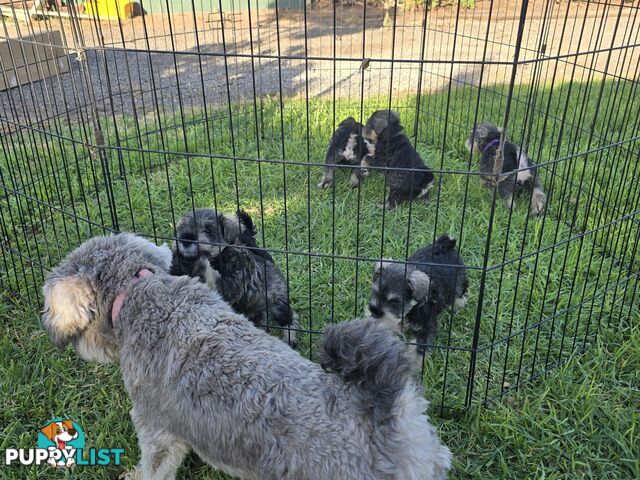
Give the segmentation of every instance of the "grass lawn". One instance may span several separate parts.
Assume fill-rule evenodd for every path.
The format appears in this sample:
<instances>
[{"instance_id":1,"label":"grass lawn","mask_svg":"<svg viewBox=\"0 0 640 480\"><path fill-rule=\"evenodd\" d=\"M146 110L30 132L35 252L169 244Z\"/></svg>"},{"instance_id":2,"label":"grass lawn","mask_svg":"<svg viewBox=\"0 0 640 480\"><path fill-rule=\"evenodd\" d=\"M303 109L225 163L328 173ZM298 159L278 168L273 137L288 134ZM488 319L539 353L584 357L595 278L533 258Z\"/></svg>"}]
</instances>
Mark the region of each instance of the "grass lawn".
<instances>
[{"instance_id":1,"label":"grass lawn","mask_svg":"<svg viewBox=\"0 0 640 480\"><path fill-rule=\"evenodd\" d=\"M0 166L5 192L0 199L0 225L7 249L0 263L0 280L11 292L2 297L2 317L8 327L2 337L2 391L5 401L3 446L33 446L37 424L54 416L70 415L83 425L93 445L124 446L129 467L139 456L128 413L129 404L116 368L83 363L70 352L58 353L37 327L35 304L44 273L82 240L115 228L136 231L160 242L171 240L178 217L195 206L231 211L239 205L252 214L258 226L260 243L271 250L289 280L291 301L308 333L302 334L301 353L310 357L322 325L361 315L369 293L373 262L383 256L401 260L445 231L456 236L470 273L470 304L454 316L442 318L436 348L424 364L423 379L427 396L448 419L438 419L444 440L456 454L455 478L636 478L640 476L637 421L640 350L639 309L633 301L640 262L636 253L638 233L636 167L638 140L632 140L640 99L633 85L614 81L515 89L510 120L510 136L527 143L530 156L541 165L540 173L550 201L546 216L531 220L522 197L512 215L498 203L491 219L492 194L471 174L476 164L463 149L464 139L474 122L490 120L501 124L506 104L506 87L496 85L482 92L462 89L394 102L426 163L437 172L437 184L429 201L384 212L375 205L383 200L384 184L381 174L372 173L360 189L351 190L346 172L337 172L335 189L317 190L322 161L333 126L348 115L364 116L389 103L382 99L368 101L362 113L358 102L287 100L282 109L277 99L233 107L233 130L224 111L202 112L183 112L185 129L179 112L158 117L103 119L102 126L107 146L100 151L86 147L84 127L51 126L61 139L38 131L15 134L4 145ZM1 471L9 478L52 478L50 470ZM211 478L211 472L193 457L185 464L191 478ZM477 404L502 396L502 402L479 410ZM471 409L462 415L450 416L464 406L471 392ZM104 469L90 478L107 478L117 470ZM476 355L472 355L473 332L478 327ZM527 389L515 391L516 385L533 378ZM480 305L480 281L484 277L484 294ZM468 378L472 360L476 374Z\"/></svg>"}]
</instances>

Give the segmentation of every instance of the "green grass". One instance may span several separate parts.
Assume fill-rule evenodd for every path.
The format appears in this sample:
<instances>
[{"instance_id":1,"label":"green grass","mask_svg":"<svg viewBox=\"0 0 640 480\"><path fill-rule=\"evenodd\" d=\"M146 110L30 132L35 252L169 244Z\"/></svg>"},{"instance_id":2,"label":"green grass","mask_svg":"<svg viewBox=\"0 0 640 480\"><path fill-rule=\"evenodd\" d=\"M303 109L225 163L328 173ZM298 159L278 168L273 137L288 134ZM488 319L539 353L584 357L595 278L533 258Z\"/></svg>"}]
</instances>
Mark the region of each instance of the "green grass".
<instances>
[{"instance_id":1,"label":"green grass","mask_svg":"<svg viewBox=\"0 0 640 480\"><path fill-rule=\"evenodd\" d=\"M419 106L418 125L406 120L407 131L429 166L441 171L429 204L405 206L384 214L376 205L384 196L382 176L373 172L359 191L349 188L347 172L337 172L335 189L317 190L322 168L304 163L322 163L333 125L349 114L357 117L389 104L385 99L371 99L362 113L357 102L321 100L286 100L283 110L275 99L265 99L256 124L252 104L234 105L233 142L225 110L208 111L209 122L202 122L203 112L186 112L187 128L170 128L182 122L177 114L160 119L164 131L137 137L133 118L102 119L106 146L102 153L88 150L83 128L50 126L62 140L37 132L13 137L0 160L0 170L8 195L0 199L2 235L10 249L51 267L82 240L113 227L112 217L117 217L119 228L145 234L161 242L170 238L179 215L195 206L233 210L238 203L252 214L267 248L292 251L273 255L289 278L291 300L305 328L316 331L328 322L345 320L361 314L369 293L372 261L351 259L401 258L445 231L456 236L470 272L471 293L469 305L452 318L443 317L437 343L454 349L436 348L425 364L423 379L427 396L434 404L457 409L466 402L476 312L481 309L471 411L463 417L442 422L443 436L457 456L456 478L632 478L637 471L637 432L632 429L634 415L624 399L637 392L638 330L625 326L639 322L638 305L631 302L640 261L633 252L638 229L634 162L627 162L640 147L637 140L603 150L597 148L632 137L634 120L640 101L631 84L594 82L533 89L527 85L516 88L509 123L511 137L520 139L524 125L534 134L526 138L530 155L539 163L542 181L550 194L547 216L530 220L523 198L511 215L498 203L488 239L492 194L474 178L457 173L476 168L462 146L473 123L478 100L478 119L501 123L506 105L506 86L493 86L480 96L471 88L397 100L392 105L406 119L413 119ZM126 413L128 404L116 368L84 364L69 353L59 355L36 327L35 314L7 296L4 305L11 323L0 350L7 358L2 393L16 392L6 413L6 439L28 446L36 423L62 413L78 418L98 444L122 443L130 453L129 466L137 457L133 432ZM36 305L44 271L15 253L0 260L0 280ZM509 390L589 347L588 352L518 394ZM478 305L478 293L487 242L489 246L483 305ZM474 410L476 404L507 392L505 402L485 410ZM158 118L151 116L139 121L145 133L159 128ZM300 351L312 355L315 335L303 335ZM193 459L188 470L207 475L208 470ZM110 191L105 188L105 170L111 175ZM57 395L58 384L66 389L62 397ZM629 366L635 352L636 369Z\"/></svg>"},{"instance_id":2,"label":"green grass","mask_svg":"<svg viewBox=\"0 0 640 480\"><path fill-rule=\"evenodd\" d=\"M509 396L501 403L471 410L462 417L445 420L434 418L443 439L456 455L452 479L522 478L567 479L630 479L640 477L640 414L637 407L640 397L640 324L635 320L633 327L619 326L611 332L603 334L586 354L576 357L544 378L535 381L520 392ZM130 405L116 366L103 366L82 362L70 350L62 353L53 349L46 335L37 328L37 312L4 296L0 300L0 319L5 327L5 333L0 341L0 396L4 400L0 413L0 449L11 447L29 448L35 446L37 427L53 416L69 415L80 423L88 437L88 446L123 447L126 451L123 467L94 468L80 471L78 478L112 479L124 468L133 467L139 455L134 431L128 416ZM0 477L9 479L64 478L63 474L45 467L35 468L19 467L0 470ZM194 456L190 456L181 469L179 477L197 480L225 478L214 474Z\"/></svg>"}]
</instances>

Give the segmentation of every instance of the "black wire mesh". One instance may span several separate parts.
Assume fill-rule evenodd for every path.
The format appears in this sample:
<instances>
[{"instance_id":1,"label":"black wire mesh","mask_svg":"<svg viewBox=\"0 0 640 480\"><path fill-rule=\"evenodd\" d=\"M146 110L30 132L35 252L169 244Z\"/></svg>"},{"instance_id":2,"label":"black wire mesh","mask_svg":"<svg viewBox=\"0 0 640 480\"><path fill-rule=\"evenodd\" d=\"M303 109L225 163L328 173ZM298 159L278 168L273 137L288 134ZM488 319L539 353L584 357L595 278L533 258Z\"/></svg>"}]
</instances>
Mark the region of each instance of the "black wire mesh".
<instances>
[{"instance_id":1,"label":"black wire mesh","mask_svg":"<svg viewBox=\"0 0 640 480\"><path fill-rule=\"evenodd\" d=\"M638 187L640 96L637 91L640 54L638 2L595 2L463 1L436 8L431 2L283 4L277 1L141 1L147 14L130 19L106 19L81 13L75 2L30 18L21 15L32 3L4 1L1 40L13 39L0 54L3 84L22 74L22 80L2 92L0 175L1 287L36 304L45 273L82 241L94 235L129 230L159 242L173 242L181 215L200 206L231 212L244 207L257 223L260 246L270 251L287 279L291 304L301 317L301 352L310 358L322 325L362 315L370 292L373 263L388 256L400 262L444 232L455 236L471 277L469 303L463 310L442 315L435 345L422 364L427 396L443 413L501 397L588 347L599 333L637 314L639 210ZM397 109L411 140L436 175L436 186L427 204L415 202L390 211L375 206L384 200L385 180L374 172L362 186L352 191L339 171L329 191L316 189L328 141L339 122L350 114L362 123L374 109ZM549 201L543 216L528 217L524 199L510 213L493 192L480 186L476 159L463 148L466 136L483 120L497 123L515 143L524 145L536 164ZM61 46L54 48L53 31L61 32Z\"/></svg>"}]
</instances>

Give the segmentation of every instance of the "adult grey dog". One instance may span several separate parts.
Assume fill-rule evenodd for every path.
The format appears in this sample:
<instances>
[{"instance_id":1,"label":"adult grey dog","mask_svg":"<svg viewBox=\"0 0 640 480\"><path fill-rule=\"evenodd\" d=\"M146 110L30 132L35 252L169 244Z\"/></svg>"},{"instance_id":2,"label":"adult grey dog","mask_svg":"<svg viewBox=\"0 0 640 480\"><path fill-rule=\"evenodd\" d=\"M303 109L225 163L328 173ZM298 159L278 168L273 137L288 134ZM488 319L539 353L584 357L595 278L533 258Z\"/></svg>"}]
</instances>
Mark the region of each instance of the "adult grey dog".
<instances>
[{"instance_id":1,"label":"adult grey dog","mask_svg":"<svg viewBox=\"0 0 640 480\"><path fill-rule=\"evenodd\" d=\"M414 379L413 362L404 344L372 320L359 320L331 326L325 334L321 361L325 368L308 360L237 313L218 294L193 278L167 275L172 252L128 233L91 239L72 252L48 277L43 288L45 297L44 326L53 342L62 348L70 342L84 360L110 361L119 359L122 376L133 405L131 413L141 449L140 465L129 478L172 479L190 447L210 465L244 479L276 480L378 479L445 479L451 462L450 450L442 444L424 412L428 405Z\"/></svg>"}]
</instances>

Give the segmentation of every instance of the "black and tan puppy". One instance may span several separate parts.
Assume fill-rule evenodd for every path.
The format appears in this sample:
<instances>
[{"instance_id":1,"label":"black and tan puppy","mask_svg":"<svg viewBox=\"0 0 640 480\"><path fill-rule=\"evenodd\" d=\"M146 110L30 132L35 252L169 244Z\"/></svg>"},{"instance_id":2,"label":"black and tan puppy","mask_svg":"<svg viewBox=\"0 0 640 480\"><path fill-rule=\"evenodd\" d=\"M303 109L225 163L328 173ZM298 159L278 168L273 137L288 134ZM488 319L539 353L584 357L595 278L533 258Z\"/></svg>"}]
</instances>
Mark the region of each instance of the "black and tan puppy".
<instances>
[{"instance_id":1,"label":"black and tan puppy","mask_svg":"<svg viewBox=\"0 0 640 480\"><path fill-rule=\"evenodd\" d=\"M184 216L177 229L178 238L173 250L173 257L170 274L196 277L220 293L223 297L237 312L245 314L256 325L277 327L283 340L295 346L297 342L298 317L289 305L288 290L286 281L269 253L257 247L255 238L256 230L251 218L245 211L240 211L234 216L219 213L210 209L199 209Z\"/></svg>"},{"instance_id":2,"label":"black and tan puppy","mask_svg":"<svg viewBox=\"0 0 640 480\"><path fill-rule=\"evenodd\" d=\"M417 251L409 257L407 263L379 262L374 272L371 296L368 307L368 315L385 322L399 331L404 327L404 333L415 338L418 345L418 353L422 354L431 346L437 330L437 316L452 306L457 310L466 305L467 299L468 282L465 265L456 248L456 240L446 235L442 235L432 244Z\"/></svg>"},{"instance_id":3,"label":"black and tan puppy","mask_svg":"<svg viewBox=\"0 0 640 480\"><path fill-rule=\"evenodd\" d=\"M514 200L514 194L523 191L527 192L530 198L530 215L539 215L546 205L546 197L541 184L535 164L520 146L507 141L502 146L503 163L501 171L502 175L497 178L494 174L494 170L496 158L500 151L500 144L502 129L490 123L484 123L475 127L464 146L471 152L480 154L480 171L483 175L482 180L486 187L495 185L507 208L512 211Z\"/></svg>"},{"instance_id":4,"label":"black and tan puppy","mask_svg":"<svg viewBox=\"0 0 640 480\"><path fill-rule=\"evenodd\" d=\"M391 110L381 110L373 113L367 121L363 129L363 137L366 144L372 147L374 153L370 153L361 161L361 166L366 169L370 166L388 167L384 172L387 178L387 184L389 191L386 207L392 209L400 203L426 197L434 182L434 175L425 165L422 159L408 138L403 132L404 128L401 124L399 114Z\"/></svg>"},{"instance_id":5,"label":"black and tan puppy","mask_svg":"<svg viewBox=\"0 0 640 480\"><path fill-rule=\"evenodd\" d=\"M368 152L362 134L363 125L355 120L353 117L348 117L340 123L337 129L333 134L326 154L323 178L317 186L321 188L327 188L333 183L335 166L343 164L355 166L351 174L351 184L354 188L360 185L363 178L369 172L360 168L361 161Z\"/></svg>"}]
</instances>

